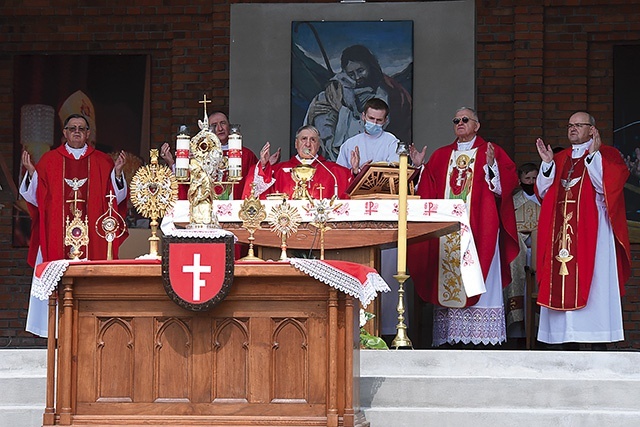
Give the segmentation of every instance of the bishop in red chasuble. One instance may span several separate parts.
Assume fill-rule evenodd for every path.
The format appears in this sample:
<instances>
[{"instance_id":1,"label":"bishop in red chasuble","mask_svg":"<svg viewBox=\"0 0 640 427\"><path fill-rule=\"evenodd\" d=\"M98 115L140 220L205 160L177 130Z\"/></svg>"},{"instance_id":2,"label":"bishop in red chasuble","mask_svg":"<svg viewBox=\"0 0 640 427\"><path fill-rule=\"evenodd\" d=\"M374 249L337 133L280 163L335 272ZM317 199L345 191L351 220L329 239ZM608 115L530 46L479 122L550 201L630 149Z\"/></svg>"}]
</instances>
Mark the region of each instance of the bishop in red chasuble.
<instances>
[{"instance_id":1,"label":"bishop in red chasuble","mask_svg":"<svg viewBox=\"0 0 640 427\"><path fill-rule=\"evenodd\" d=\"M422 171L417 191L422 198L435 199L448 199L457 198L465 200L487 292L479 296L467 297L459 270L459 239L452 235L409 246L408 267L417 292L423 300L435 304L434 317L433 346L461 343L468 344L498 344L506 340L506 328L502 289L511 282L510 264L519 252L518 240L512 194L518 182L515 165L504 150L477 135L480 124L474 110L462 107L453 119L455 133L457 138L454 142L435 151Z\"/></svg>"}]
</instances>

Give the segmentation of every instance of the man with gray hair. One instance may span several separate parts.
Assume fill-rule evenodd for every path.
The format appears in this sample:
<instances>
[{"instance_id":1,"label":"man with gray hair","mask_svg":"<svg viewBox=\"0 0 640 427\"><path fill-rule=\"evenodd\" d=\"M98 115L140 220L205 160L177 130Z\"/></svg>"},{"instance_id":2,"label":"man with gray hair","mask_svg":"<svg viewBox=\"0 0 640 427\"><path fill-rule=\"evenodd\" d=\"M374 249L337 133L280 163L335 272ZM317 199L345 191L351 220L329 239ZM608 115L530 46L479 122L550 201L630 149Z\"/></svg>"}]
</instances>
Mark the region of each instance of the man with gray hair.
<instances>
[{"instance_id":1,"label":"man with gray hair","mask_svg":"<svg viewBox=\"0 0 640 427\"><path fill-rule=\"evenodd\" d=\"M243 194L243 199L251 195L252 185L255 185L255 194L263 199L270 193L286 194L291 199L294 195L296 184L292 176L292 169L300 165L307 165L315 168L315 172L307 184L307 189L311 197L315 199L330 198L335 195L340 198L348 198L346 191L352 176L350 169L328 161L317 153L320 147L320 136L318 130L313 125L305 125L297 130L295 144L297 152L290 160L272 165L269 161L270 155L270 142L266 143L261 150L259 161L247 179Z\"/></svg>"},{"instance_id":2,"label":"man with gray hair","mask_svg":"<svg viewBox=\"0 0 640 427\"><path fill-rule=\"evenodd\" d=\"M483 295L468 298L465 293L460 274L460 258L456 241L448 236L409 246L408 267L417 292L423 300L435 304L434 319L433 345L452 344L496 345L506 340L505 316L502 289L511 282L510 264L519 252L518 240L512 194L518 182L515 165L503 149L477 135L480 125L477 114L473 109L465 107L458 110L452 121L456 138L453 143L436 150L422 169L417 191L421 198L432 199L461 199L466 203L471 229L476 243L486 291Z\"/></svg>"}]
</instances>

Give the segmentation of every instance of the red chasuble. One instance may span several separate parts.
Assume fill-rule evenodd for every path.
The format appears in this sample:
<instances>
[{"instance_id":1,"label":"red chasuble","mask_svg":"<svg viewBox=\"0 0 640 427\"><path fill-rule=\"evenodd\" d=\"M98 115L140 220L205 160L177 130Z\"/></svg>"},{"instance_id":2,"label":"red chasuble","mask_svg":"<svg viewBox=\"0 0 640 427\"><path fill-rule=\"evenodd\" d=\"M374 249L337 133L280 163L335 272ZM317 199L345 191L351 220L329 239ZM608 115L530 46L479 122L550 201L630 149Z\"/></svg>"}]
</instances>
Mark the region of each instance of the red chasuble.
<instances>
[{"instance_id":1,"label":"red chasuble","mask_svg":"<svg viewBox=\"0 0 640 427\"><path fill-rule=\"evenodd\" d=\"M466 170L451 187L454 193L458 187L461 192L470 184L465 179L471 178L472 191L470 210L470 224L479 256L483 277L487 277L499 234L502 280L502 287L507 286L511 282L510 263L517 256L519 249L512 194L518 182L515 164L501 147L494 144L495 156L498 165L502 190L502 197L498 197L489 189L483 168L486 163L487 142L478 135L472 148L476 150L474 171L471 176ZM433 304L440 305L438 294L438 268L433 267L439 265L439 239L431 239L425 242L409 245L408 250L408 268L416 290L422 299ZM452 144L440 148L434 152L425 166L421 176L417 192L421 198L432 199L450 199L452 195L445 195L448 176L447 168L452 154L457 148L457 140ZM466 306L471 306L477 303L480 297L467 298Z\"/></svg>"},{"instance_id":2,"label":"red chasuble","mask_svg":"<svg viewBox=\"0 0 640 427\"><path fill-rule=\"evenodd\" d=\"M87 214L89 237L88 247L83 246L81 258L87 258L91 260L102 260L107 258L107 241L96 233L96 220L109 209L107 195L113 190L110 176L114 163L110 156L89 146L84 156L77 160L62 145L57 148L44 154L36 166L38 177L38 186L36 195L38 206L29 205L32 221L32 228L28 261L34 267L38 248L42 250L43 262L69 258L69 247L64 245L65 225L67 218L73 220L74 190L64 181L76 178L79 180L88 179L79 189L75 206L82 211L82 220ZM113 242L113 257L117 259L118 247L127 236L126 232L122 237ZM127 204L126 199L117 206L120 216L126 217Z\"/></svg>"},{"instance_id":3,"label":"red chasuble","mask_svg":"<svg viewBox=\"0 0 640 427\"><path fill-rule=\"evenodd\" d=\"M308 185L308 189L311 196L315 199L325 198L326 199L331 198L335 192L334 188L337 180L338 190L338 197L342 199L350 198L346 192L352 176L351 170L335 163L327 161L322 157L318 156L318 158L310 165L316 169L315 173ZM291 175L291 169L302 163L294 156L290 160L273 165L267 164L263 171L258 164L259 175L263 178L266 183L270 183L273 178L275 182L267 191L260 195L263 200L268 194L275 193L285 193L290 196L294 193L295 183ZM247 178L243 195L243 199L251 194L251 186L254 177L253 170ZM335 175L335 179L327 170L328 168ZM320 161L324 165L319 165Z\"/></svg>"},{"instance_id":4,"label":"red chasuble","mask_svg":"<svg viewBox=\"0 0 640 427\"><path fill-rule=\"evenodd\" d=\"M539 285L538 304L556 310L573 310L585 307L587 303L594 270L596 244L598 225L598 214L595 202L596 193L585 165L586 155L579 159L571 159L571 147L555 155L554 160L557 170L552 184L543 199L539 220L537 260L537 277ZM629 173L617 149L607 146L601 146L600 151L602 158L606 207L615 237L615 241L620 291L624 295L624 284L630 275L630 253L623 193L623 187Z\"/></svg>"}]
</instances>

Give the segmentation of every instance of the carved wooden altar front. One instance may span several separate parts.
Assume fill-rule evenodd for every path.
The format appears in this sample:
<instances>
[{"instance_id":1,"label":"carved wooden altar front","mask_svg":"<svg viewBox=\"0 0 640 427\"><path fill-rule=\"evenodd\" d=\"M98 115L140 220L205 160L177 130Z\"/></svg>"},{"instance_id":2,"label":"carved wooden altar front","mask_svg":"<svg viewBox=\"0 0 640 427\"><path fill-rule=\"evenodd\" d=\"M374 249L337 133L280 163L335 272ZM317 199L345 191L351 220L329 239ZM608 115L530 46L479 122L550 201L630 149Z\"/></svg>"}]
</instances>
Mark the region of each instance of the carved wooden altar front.
<instances>
[{"instance_id":1,"label":"carved wooden altar front","mask_svg":"<svg viewBox=\"0 0 640 427\"><path fill-rule=\"evenodd\" d=\"M133 264L127 265L71 265L58 286L59 319L56 323L54 308L50 312L50 337L57 326L58 340L50 338L46 406L43 425L100 426L231 426L250 425L273 426L369 426L359 407L358 378L359 374L358 301L297 271L288 264L236 264L233 286L227 298L208 312L193 312L181 308L168 299L162 284L160 264Z\"/></svg>"}]
</instances>

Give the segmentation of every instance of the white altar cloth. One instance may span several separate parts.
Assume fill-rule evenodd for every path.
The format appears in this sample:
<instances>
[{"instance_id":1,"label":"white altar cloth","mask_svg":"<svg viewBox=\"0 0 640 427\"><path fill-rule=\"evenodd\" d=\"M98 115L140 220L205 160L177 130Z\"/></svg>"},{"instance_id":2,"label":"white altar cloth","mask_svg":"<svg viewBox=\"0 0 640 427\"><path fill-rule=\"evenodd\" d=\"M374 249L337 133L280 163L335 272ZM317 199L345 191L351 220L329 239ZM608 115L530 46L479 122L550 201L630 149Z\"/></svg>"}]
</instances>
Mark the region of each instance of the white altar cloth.
<instances>
[{"instance_id":1,"label":"white altar cloth","mask_svg":"<svg viewBox=\"0 0 640 427\"><path fill-rule=\"evenodd\" d=\"M407 217L408 222L458 222L460 226L460 268L462 279L466 294L470 297L484 293L486 289L476 248L469 222L469 216L464 202L456 199L411 199L406 202L408 206ZM398 200L345 200L335 201L342 205L330 215L329 222L356 221L398 221ZM163 219L160 230L166 235L175 234L176 230L180 229L180 224L189 224L189 204L187 200L179 200L174 207ZM222 200L214 202L219 223L232 222L241 222L238 214L243 201L235 201ZM303 222L311 222L314 216L303 207L311 208L310 202L302 200L293 200L286 203L297 208ZM274 206L283 203L279 200L262 200L268 214Z\"/></svg>"}]
</instances>

